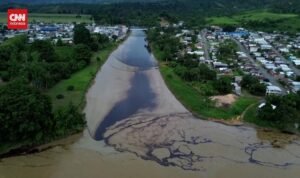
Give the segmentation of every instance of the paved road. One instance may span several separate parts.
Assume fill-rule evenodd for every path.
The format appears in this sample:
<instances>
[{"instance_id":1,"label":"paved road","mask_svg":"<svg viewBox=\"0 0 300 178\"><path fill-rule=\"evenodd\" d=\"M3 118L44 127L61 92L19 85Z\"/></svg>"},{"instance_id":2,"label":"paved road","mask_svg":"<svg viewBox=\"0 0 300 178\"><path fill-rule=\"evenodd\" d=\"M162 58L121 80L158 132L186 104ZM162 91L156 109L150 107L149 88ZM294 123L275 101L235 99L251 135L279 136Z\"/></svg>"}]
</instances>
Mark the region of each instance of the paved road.
<instances>
[{"instance_id":1,"label":"paved road","mask_svg":"<svg viewBox=\"0 0 300 178\"><path fill-rule=\"evenodd\" d=\"M233 38L232 38L236 43L239 47L240 50L245 53L252 63L256 66L260 73L274 85L275 85L281 88L284 93L287 93L287 91L273 76L267 72L267 70L265 69L260 65L256 63L256 62L251 55L250 55L248 50L237 40Z\"/></svg>"},{"instance_id":2,"label":"paved road","mask_svg":"<svg viewBox=\"0 0 300 178\"><path fill-rule=\"evenodd\" d=\"M294 65L292 61L286 59L278 50L273 47L273 50L280 58L285 60L289 65L289 66L293 71L296 75L300 76L300 70Z\"/></svg>"},{"instance_id":3,"label":"paved road","mask_svg":"<svg viewBox=\"0 0 300 178\"><path fill-rule=\"evenodd\" d=\"M208 60L210 60L209 49L209 47L208 42L206 38L207 30L206 31L205 29L201 31L202 42L203 44L205 54L205 58Z\"/></svg>"}]
</instances>

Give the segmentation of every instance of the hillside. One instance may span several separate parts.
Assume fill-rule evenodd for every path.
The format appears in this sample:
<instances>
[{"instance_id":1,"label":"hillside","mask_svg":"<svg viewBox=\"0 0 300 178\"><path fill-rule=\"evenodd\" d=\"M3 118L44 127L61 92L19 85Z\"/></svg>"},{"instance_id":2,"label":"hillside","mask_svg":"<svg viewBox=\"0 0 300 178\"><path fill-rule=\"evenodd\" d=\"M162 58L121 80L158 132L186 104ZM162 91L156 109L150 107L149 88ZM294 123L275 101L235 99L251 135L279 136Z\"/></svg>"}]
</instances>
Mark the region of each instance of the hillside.
<instances>
[{"instance_id":1,"label":"hillside","mask_svg":"<svg viewBox=\"0 0 300 178\"><path fill-rule=\"evenodd\" d=\"M287 29L292 32L299 31L298 22L300 11L300 0L250 0L246 1L242 0L61 0L5 0L0 2L0 11L5 13L8 7L27 7L31 13L50 13L59 14L63 13L72 14L91 14L96 22L104 24L121 24L147 26L157 25L160 18L162 18L172 23L182 19L190 26L203 26L207 24L215 24L220 25L235 24L247 27L256 28L272 26L269 30L277 29L284 31ZM251 11L252 12L261 11L267 9L267 13L250 14L248 18L240 14ZM293 15L288 17L289 13Z\"/></svg>"},{"instance_id":2,"label":"hillside","mask_svg":"<svg viewBox=\"0 0 300 178\"><path fill-rule=\"evenodd\" d=\"M215 25L226 26L230 25L247 27L248 28L257 30L268 31L272 31L276 30L281 31L286 31L294 33L300 31L300 16L294 13L284 13L272 12L264 10L258 10L256 11L249 11L240 13L235 15L229 16L210 17L206 18L207 23L211 25Z\"/></svg>"}]
</instances>

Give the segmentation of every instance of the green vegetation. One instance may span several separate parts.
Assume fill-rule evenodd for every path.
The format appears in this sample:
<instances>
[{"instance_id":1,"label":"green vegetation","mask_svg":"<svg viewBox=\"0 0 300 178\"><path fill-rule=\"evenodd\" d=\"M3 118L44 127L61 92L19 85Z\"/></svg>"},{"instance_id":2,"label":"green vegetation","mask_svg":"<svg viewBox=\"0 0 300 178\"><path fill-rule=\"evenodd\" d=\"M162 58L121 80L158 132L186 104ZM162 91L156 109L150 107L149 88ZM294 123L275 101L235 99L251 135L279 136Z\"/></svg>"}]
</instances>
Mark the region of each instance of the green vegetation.
<instances>
[{"instance_id":1,"label":"green vegetation","mask_svg":"<svg viewBox=\"0 0 300 178\"><path fill-rule=\"evenodd\" d=\"M247 12L231 16L210 17L206 20L209 20L210 23L216 25L224 25L239 24L241 21L246 20L258 21L263 20L270 19L274 20L278 20L292 18L298 17L298 15L296 14L284 14L276 13L265 11L249 11Z\"/></svg>"},{"instance_id":2,"label":"green vegetation","mask_svg":"<svg viewBox=\"0 0 300 178\"><path fill-rule=\"evenodd\" d=\"M259 96L264 96L266 92L266 88L265 84L260 83L259 79L255 77L250 75L245 75L247 76L243 76L243 79L241 83L241 86L249 91L251 94Z\"/></svg>"},{"instance_id":3,"label":"green vegetation","mask_svg":"<svg viewBox=\"0 0 300 178\"><path fill-rule=\"evenodd\" d=\"M230 119L238 116L242 114L245 109L250 105L258 101L256 98L250 96L240 97L233 105L228 108L221 108L215 107L213 102L208 97L203 95L196 90L193 86L186 82L181 79L174 73L173 69L165 65L161 65L160 68L161 73L166 83L169 88L177 98L178 100L182 102L185 107L195 114L201 117L209 118L224 119Z\"/></svg>"},{"instance_id":4,"label":"green vegetation","mask_svg":"<svg viewBox=\"0 0 300 178\"><path fill-rule=\"evenodd\" d=\"M259 126L263 127L274 128L284 131L295 132L300 132L299 126L297 129L296 125L300 123L300 91L296 94L290 94L283 96L277 96L273 95L266 97L266 104L260 109L258 109L258 104L254 105L248 109L244 116L244 120L248 122L254 123Z\"/></svg>"},{"instance_id":5,"label":"green vegetation","mask_svg":"<svg viewBox=\"0 0 300 178\"><path fill-rule=\"evenodd\" d=\"M57 112L53 114L52 111L51 102L50 98L44 95L41 91L26 84L26 81L19 79L11 82L0 88L0 122L2 123L0 127L0 140L1 144L0 149L0 155L9 151L9 150L21 147L28 147L39 144L77 132L83 128L85 124L84 115L79 112L77 108L71 104L64 109L61 109Z\"/></svg>"},{"instance_id":6,"label":"green vegetation","mask_svg":"<svg viewBox=\"0 0 300 178\"><path fill-rule=\"evenodd\" d=\"M29 13L29 22L35 22L54 23L71 23L75 22L82 23L89 23L93 22L91 16L92 15L86 15L68 14L55 14L37 13ZM0 23L6 23L7 21L7 13L0 13Z\"/></svg>"},{"instance_id":7,"label":"green vegetation","mask_svg":"<svg viewBox=\"0 0 300 178\"><path fill-rule=\"evenodd\" d=\"M56 110L62 107L68 106L67 105L71 102L76 106L78 106L82 108L84 105L84 101L85 93L93 78L99 69L99 68L104 62L108 57L113 50L118 45L116 44L111 44L101 51L94 54L89 65L83 69L75 73L68 79L60 81L60 82L46 92L48 96L50 96L51 99L53 103L53 109ZM55 97L60 94L61 94L65 97L64 98L59 100ZM72 85L74 89L70 91L70 90L67 89ZM100 59L99 61L96 59Z\"/></svg>"},{"instance_id":8,"label":"green vegetation","mask_svg":"<svg viewBox=\"0 0 300 178\"><path fill-rule=\"evenodd\" d=\"M69 21L90 22L90 16L81 15L81 19L75 14L91 14L96 23L103 24L124 24L136 26L157 26L162 19L171 24L183 20L186 26L193 27L202 27L208 24L215 24L219 25L228 24L243 24L249 21L248 27L257 28L263 28L285 30L295 31L299 25L299 18L293 14L299 14L300 5L299 0L268 0L261 1L257 0L236 0L232 1L224 0L175 0L161 0L157 1L137 2L121 1L117 3L92 3L80 4L43 4L27 5L31 14L36 14L36 18L47 22L52 21ZM7 8L12 6L12 4L5 4L0 9L4 13ZM272 21L262 22L269 18ZM4 16L2 21L7 21ZM54 15L43 14L45 13L50 13ZM50 16L49 19L44 17ZM67 14L71 14L69 18ZM253 11L254 9L260 11Z\"/></svg>"},{"instance_id":9,"label":"green vegetation","mask_svg":"<svg viewBox=\"0 0 300 178\"><path fill-rule=\"evenodd\" d=\"M294 33L299 31L300 27L300 19L298 14L284 13L286 14L279 13L275 13L267 11L250 11L246 12L230 16L211 17L207 18L208 24L224 26L229 25L241 26L257 30L270 31L274 30L281 31L286 31Z\"/></svg>"},{"instance_id":10,"label":"green vegetation","mask_svg":"<svg viewBox=\"0 0 300 178\"><path fill-rule=\"evenodd\" d=\"M237 57L236 54L238 48L236 43L234 41L230 40L225 40L225 41L221 43L219 48L218 49L217 58L222 61L226 63L228 63L233 62L231 61Z\"/></svg>"},{"instance_id":11,"label":"green vegetation","mask_svg":"<svg viewBox=\"0 0 300 178\"><path fill-rule=\"evenodd\" d=\"M82 113L82 107L84 103L84 95L91 81L102 64L116 45L108 41L99 40L99 36L89 36L89 43L84 44L79 42L75 45L64 44L56 45L48 41L41 41L37 40L28 45L26 36L18 36L4 42L0 47L0 71L1 77L6 83L0 87L0 122L2 123L0 127L0 154L6 153L12 149L25 148L48 142L52 140L64 137L82 130L85 125L84 115ZM101 48L103 50L93 53L90 47L93 45L97 46L94 50ZM81 35L81 32L74 35Z\"/></svg>"},{"instance_id":12,"label":"green vegetation","mask_svg":"<svg viewBox=\"0 0 300 178\"><path fill-rule=\"evenodd\" d=\"M211 96L221 94L227 94L232 92L231 82L233 78L229 77L221 77L218 79L215 71L203 64L199 65L198 61L193 59L195 58L190 55L182 55L180 51L182 47L178 39L172 37L176 32L171 29L164 31L164 34L158 34L163 29L157 29L148 31L148 38L152 49L156 57L160 62L160 67L161 73L165 81L169 88L180 101L192 112L200 117L222 119L231 119L241 115L248 106L256 102L258 100L251 96L239 97L237 101L232 105L228 107L216 107L214 102L210 98ZM168 52L173 51L171 54Z\"/></svg>"},{"instance_id":13,"label":"green vegetation","mask_svg":"<svg viewBox=\"0 0 300 178\"><path fill-rule=\"evenodd\" d=\"M43 95L38 90L24 84L20 80L16 80L1 88L0 93L0 120L1 124L0 131L0 140L1 144L8 142L17 142L25 140L29 140L40 141L43 136L44 138L46 134L50 134L51 129L53 122L52 120L51 105L49 98Z\"/></svg>"},{"instance_id":14,"label":"green vegetation","mask_svg":"<svg viewBox=\"0 0 300 178\"><path fill-rule=\"evenodd\" d=\"M246 110L246 111L243 117L243 120L249 123L252 123L258 126L266 128L273 128L269 125L271 124L267 121L262 119L259 119L257 115L258 113L258 109L259 103L257 103L252 105Z\"/></svg>"},{"instance_id":15,"label":"green vegetation","mask_svg":"<svg viewBox=\"0 0 300 178\"><path fill-rule=\"evenodd\" d=\"M82 4L70 4L66 3L54 4L32 4L28 3L20 5L16 4L5 4L1 6L0 11L5 12L10 6L21 7L27 6L30 12L30 19L48 22L90 22L93 18L97 24L124 24L134 26L157 26L162 18L167 23L171 24L183 20L186 26L193 27L203 27L208 24L215 24L219 25L230 24L244 24L250 22L246 27L275 29L294 32L299 26L299 18L294 14L299 14L300 5L299 0L268 0L261 1L257 0L236 0L232 1L226 0L175 0L163 0L142 2L130 1L120 1L112 3L97 3L89 1L82 1ZM2 22L6 22L6 16L4 12L2 15ZM80 15L83 14L91 14L92 18L88 15ZM253 11L254 9L259 11Z\"/></svg>"}]
</instances>

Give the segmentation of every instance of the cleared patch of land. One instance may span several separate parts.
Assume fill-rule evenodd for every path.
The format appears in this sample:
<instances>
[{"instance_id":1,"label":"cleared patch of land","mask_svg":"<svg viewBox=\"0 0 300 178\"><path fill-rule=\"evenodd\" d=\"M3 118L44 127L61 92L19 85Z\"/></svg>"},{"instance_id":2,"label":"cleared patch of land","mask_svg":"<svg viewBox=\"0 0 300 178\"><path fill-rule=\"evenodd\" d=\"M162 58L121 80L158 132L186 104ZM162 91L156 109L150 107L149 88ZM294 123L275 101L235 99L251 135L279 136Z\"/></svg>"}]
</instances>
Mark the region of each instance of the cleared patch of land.
<instances>
[{"instance_id":1,"label":"cleared patch of land","mask_svg":"<svg viewBox=\"0 0 300 178\"><path fill-rule=\"evenodd\" d=\"M266 11L249 11L247 12L231 16L227 16L213 17L207 18L208 22L208 24L213 25L238 25L247 27L248 26L259 29L266 30L266 31L271 30L276 30L285 31L296 32L300 30L300 20L299 15L295 14L286 14L274 13Z\"/></svg>"},{"instance_id":2,"label":"cleared patch of land","mask_svg":"<svg viewBox=\"0 0 300 178\"><path fill-rule=\"evenodd\" d=\"M35 22L54 23L64 23L81 22L88 23L93 22L91 19L91 15L87 15L69 14L54 14L36 13L29 13L28 19L29 17L29 22ZM0 13L0 23L7 23L7 13Z\"/></svg>"},{"instance_id":3,"label":"cleared patch of land","mask_svg":"<svg viewBox=\"0 0 300 178\"><path fill-rule=\"evenodd\" d=\"M230 119L238 117L244 112L247 107L256 102L257 102L257 98L251 96L247 96L239 97L231 106L227 107L216 107L214 103L206 96L204 96L200 93L191 85L181 79L174 72L171 68L165 65L161 65L160 68L161 73L168 87L182 104L193 113L199 116L203 116L207 118L224 119Z\"/></svg>"}]
</instances>

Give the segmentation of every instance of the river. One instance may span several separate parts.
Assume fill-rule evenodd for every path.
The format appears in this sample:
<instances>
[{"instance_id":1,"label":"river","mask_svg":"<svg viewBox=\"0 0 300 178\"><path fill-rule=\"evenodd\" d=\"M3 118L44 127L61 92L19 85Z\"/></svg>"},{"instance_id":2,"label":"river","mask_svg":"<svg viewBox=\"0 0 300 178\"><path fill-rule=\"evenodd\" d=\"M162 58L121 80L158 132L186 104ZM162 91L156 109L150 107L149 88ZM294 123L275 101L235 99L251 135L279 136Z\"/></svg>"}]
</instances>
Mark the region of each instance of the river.
<instances>
[{"instance_id":1,"label":"river","mask_svg":"<svg viewBox=\"0 0 300 178\"><path fill-rule=\"evenodd\" d=\"M114 51L98 73L92 86L86 94L87 103L84 111L87 119L87 128L83 133L55 142L53 147L42 152L26 155L5 158L0 161L0 178L80 178L85 177L94 178L98 177L113 178L121 177L126 178L164 178L168 177L177 178L183 177L190 178L194 177L201 178L251 178L255 177L274 178L300 178L300 141L294 136L262 131L246 126L232 127L196 118L179 103L166 86L157 67L157 63L152 54L147 51L144 31L138 30L132 30L131 34L125 42ZM282 148L273 148L272 142L284 144Z\"/></svg>"}]
</instances>

